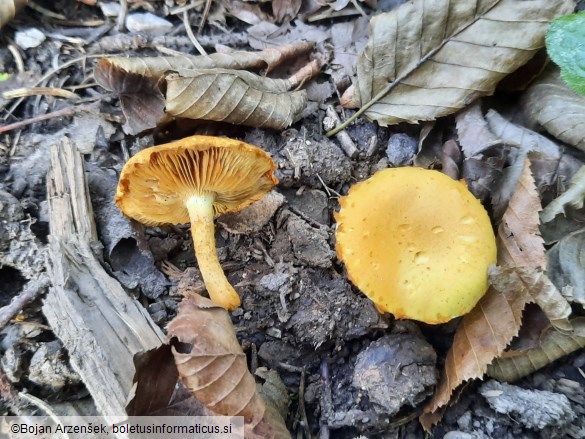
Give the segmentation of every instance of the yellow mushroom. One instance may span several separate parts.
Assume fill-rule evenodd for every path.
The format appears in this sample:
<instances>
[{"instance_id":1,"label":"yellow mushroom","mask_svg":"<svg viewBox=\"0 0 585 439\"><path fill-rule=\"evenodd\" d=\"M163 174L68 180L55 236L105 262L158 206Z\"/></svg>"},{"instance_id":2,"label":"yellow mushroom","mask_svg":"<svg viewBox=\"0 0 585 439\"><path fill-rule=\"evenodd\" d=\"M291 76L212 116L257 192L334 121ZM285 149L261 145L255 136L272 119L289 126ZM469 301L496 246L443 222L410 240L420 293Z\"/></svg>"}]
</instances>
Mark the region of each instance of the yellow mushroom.
<instances>
[{"instance_id":1,"label":"yellow mushroom","mask_svg":"<svg viewBox=\"0 0 585 439\"><path fill-rule=\"evenodd\" d=\"M490 219L480 202L467 190L466 186L437 171L411 167L381 170L367 180L350 187L349 195L340 199L341 211L335 215L337 223L336 239L337 255L345 263L350 280L375 303L380 311L393 313L396 318L417 320L433 324L442 323L470 311L488 289L488 267L496 262L496 243Z\"/></svg>"},{"instance_id":2,"label":"yellow mushroom","mask_svg":"<svg viewBox=\"0 0 585 439\"><path fill-rule=\"evenodd\" d=\"M237 211L260 199L279 182L273 174L275 164L267 153L257 147L232 139L204 136L193 136L178 141L146 149L133 156L125 165L120 176L115 201L124 214L146 225L151 226L190 223L197 261L210 298L217 304L231 311L239 306L240 298L228 281L219 263L215 245L214 217L224 213Z\"/></svg>"}]
</instances>

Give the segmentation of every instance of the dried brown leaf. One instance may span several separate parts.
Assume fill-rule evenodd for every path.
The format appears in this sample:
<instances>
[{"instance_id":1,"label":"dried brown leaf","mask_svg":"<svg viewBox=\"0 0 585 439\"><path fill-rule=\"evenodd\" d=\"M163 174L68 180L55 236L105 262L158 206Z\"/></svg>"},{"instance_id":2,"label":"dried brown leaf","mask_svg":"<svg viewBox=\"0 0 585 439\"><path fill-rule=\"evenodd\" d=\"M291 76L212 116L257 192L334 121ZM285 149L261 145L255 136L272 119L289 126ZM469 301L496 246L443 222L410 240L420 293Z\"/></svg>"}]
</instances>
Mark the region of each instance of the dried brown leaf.
<instances>
[{"instance_id":1,"label":"dried brown leaf","mask_svg":"<svg viewBox=\"0 0 585 439\"><path fill-rule=\"evenodd\" d=\"M547 254L548 258L548 271L551 278L554 283L562 292L565 297L571 302L579 303L585 306L585 227L562 238L555 246L551 248Z\"/></svg>"},{"instance_id":2,"label":"dried brown leaf","mask_svg":"<svg viewBox=\"0 0 585 439\"><path fill-rule=\"evenodd\" d=\"M461 111L455 116L457 133L464 154L467 159L475 156L490 148L494 145L500 145L504 142L490 130L481 110L481 102L478 101Z\"/></svg>"},{"instance_id":3,"label":"dried brown leaf","mask_svg":"<svg viewBox=\"0 0 585 439\"><path fill-rule=\"evenodd\" d=\"M181 381L192 394L208 408L219 414L229 416L244 416L246 423L258 424L264 415L264 404L256 389L256 383L247 368L246 358L235 336L235 332L228 314L223 308L217 306L210 300L197 295L192 295L184 299L179 306L179 314L168 324L168 336L177 338L179 342L187 344L186 352L180 352L173 347L173 353Z\"/></svg>"},{"instance_id":4,"label":"dried brown leaf","mask_svg":"<svg viewBox=\"0 0 585 439\"><path fill-rule=\"evenodd\" d=\"M462 155L459 146L455 140L451 139L446 141L443 145L442 150L441 160L442 166L442 172L454 179L457 180L459 179L461 159Z\"/></svg>"},{"instance_id":5,"label":"dried brown leaf","mask_svg":"<svg viewBox=\"0 0 585 439\"><path fill-rule=\"evenodd\" d=\"M314 48L314 43L305 41L264 49L258 52L236 51L229 53L216 53L205 56L193 56L185 55L169 57L112 57L103 59L96 67L96 77L99 73L99 70L111 64L128 72L157 79L163 77L166 73L181 70L192 70L220 68L224 69L245 70L249 69L262 71L266 73L286 61L307 53Z\"/></svg>"},{"instance_id":6,"label":"dried brown leaf","mask_svg":"<svg viewBox=\"0 0 585 439\"><path fill-rule=\"evenodd\" d=\"M3 0L0 4L0 28L13 19L17 12L24 8L28 4L28 0Z\"/></svg>"},{"instance_id":7,"label":"dried brown leaf","mask_svg":"<svg viewBox=\"0 0 585 439\"><path fill-rule=\"evenodd\" d=\"M219 121L256 127L284 129L299 118L307 100L305 91L288 92L292 82L286 80L261 77L250 72L220 69L204 69L197 71L181 71L167 76L166 110L168 114L177 117Z\"/></svg>"},{"instance_id":8,"label":"dried brown leaf","mask_svg":"<svg viewBox=\"0 0 585 439\"><path fill-rule=\"evenodd\" d=\"M299 11L302 4L302 0L272 0L272 9L274 17L278 23L286 22L290 21L296 17Z\"/></svg>"},{"instance_id":9,"label":"dried brown leaf","mask_svg":"<svg viewBox=\"0 0 585 439\"><path fill-rule=\"evenodd\" d=\"M527 295L518 294L513 289L501 292L491 287L472 311L464 316L456 331L452 347L446 356L444 371L433 397L424 407L421 421L427 430L439 420L436 414L440 409L448 403L454 390L467 380L482 377L490 363L501 354L510 342L518 333L520 328L522 312L529 298Z\"/></svg>"},{"instance_id":10,"label":"dried brown leaf","mask_svg":"<svg viewBox=\"0 0 585 439\"><path fill-rule=\"evenodd\" d=\"M530 169L530 161L526 158L519 181L498 229L498 260L500 264L512 267L524 267L545 270L546 266L546 259L543 239L539 233L539 225L540 199Z\"/></svg>"},{"instance_id":11,"label":"dried brown leaf","mask_svg":"<svg viewBox=\"0 0 585 439\"><path fill-rule=\"evenodd\" d=\"M137 134L145 130L156 127L165 117L164 106L165 106L164 97L159 88L157 79L143 76L139 74L129 72L102 58L98 63L94 73L97 83L106 89L119 95L121 108L127 120L125 131L129 134Z\"/></svg>"},{"instance_id":12,"label":"dried brown leaf","mask_svg":"<svg viewBox=\"0 0 585 439\"><path fill-rule=\"evenodd\" d=\"M551 323L557 330L564 331L572 331L568 318L571 313L571 307L567 301L547 276L537 268L517 267L512 268L504 267L496 267L490 271L490 282L493 288L501 292L512 291L520 295L528 296L525 302L535 302L543 311Z\"/></svg>"},{"instance_id":13,"label":"dried brown leaf","mask_svg":"<svg viewBox=\"0 0 585 439\"><path fill-rule=\"evenodd\" d=\"M134 360L135 370L133 393L126 408L128 416L194 416L217 415L209 410L200 403L182 386L176 387L179 376L171 350L171 346L166 344L159 347L143 353L135 355Z\"/></svg>"},{"instance_id":14,"label":"dried brown leaf","mask_svg":"<svg viewBox=\"0 0 585 439\"><path fill-rule=\"evenodd\" d=\"M574 5L571 0L538 0L527 2L511 0L461 0L456 2L445 0L415 0L404 4L395 10L375 16L371 21L371 36L364 53L360 58L355 91L362 110L370 118L384 125L434 119L454 112L464 107L478 97L491 94L500 80L526 62L544 45L544 36L549 20L563 14L572 12Z\"/></svg>"},{"instance_id":15,"label":"dried brown leaf","mask_svg":"<svg viewBox=\"0 0 585 439\"><path fill-rule=\"evenodd\" d=\"M560 77L558 68L551 66L543 75L530 86L523 97L522 104L525 113L529 120L539 124L555 137L585 152L585 96L580 95L570 89Z\"/></svg>"},{"instance_id":16,"label":"dried brown leaf","mask_svg":"<svg viewBox=\"0 0 585 439\"><path fill-rule=\"evenodd\" d=\"M547 206L542 212L540 217L543 223L547 223L553 220L558 214L565 214L566 208L579 209L583 208L585 197L585 165L573 176L567 191L562 194L550 203Z\"/></svg>"},{"instance_id":17,"label":"dried brown leaf","mask_svg":"<svg viewBox=\"0 0 585 439\"><path fill-rule=\"evenodd\" d=\"M508 352L500 358L495 359L493 363L488 367L488 375L500 381L515 381L526 376L560 358L577 350L585 347L585 318L579 317L569 321L574 329L573 333L562 333L557 331L551 327L545 331L540 340L540 347L521 352Z\"/></svg>"}]
</instances>

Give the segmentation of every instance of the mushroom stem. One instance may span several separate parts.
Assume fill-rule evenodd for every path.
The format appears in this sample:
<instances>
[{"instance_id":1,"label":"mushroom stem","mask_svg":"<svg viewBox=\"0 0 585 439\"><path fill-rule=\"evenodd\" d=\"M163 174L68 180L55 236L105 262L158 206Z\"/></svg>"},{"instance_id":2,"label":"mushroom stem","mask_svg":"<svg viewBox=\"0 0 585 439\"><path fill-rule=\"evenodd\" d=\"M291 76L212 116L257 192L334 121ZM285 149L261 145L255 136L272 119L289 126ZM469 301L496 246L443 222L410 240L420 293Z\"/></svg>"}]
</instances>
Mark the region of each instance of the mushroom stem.
<instances>
[{"instance_id":1,"label":"mushroom stem","mask_svg":"<svg viewBox=\"0 0 585 439\"><path fill-rule=\"evenodd\" d=\"M207 290L212 301L218 305L230 311L235 310L240 304L240 298L227 279L218 259L214 232L214 213L213 209L214 195L196 195L189 198L186 203L191 223L191 232L193 240L196 258Z\"/></svg>"}]
</instances>

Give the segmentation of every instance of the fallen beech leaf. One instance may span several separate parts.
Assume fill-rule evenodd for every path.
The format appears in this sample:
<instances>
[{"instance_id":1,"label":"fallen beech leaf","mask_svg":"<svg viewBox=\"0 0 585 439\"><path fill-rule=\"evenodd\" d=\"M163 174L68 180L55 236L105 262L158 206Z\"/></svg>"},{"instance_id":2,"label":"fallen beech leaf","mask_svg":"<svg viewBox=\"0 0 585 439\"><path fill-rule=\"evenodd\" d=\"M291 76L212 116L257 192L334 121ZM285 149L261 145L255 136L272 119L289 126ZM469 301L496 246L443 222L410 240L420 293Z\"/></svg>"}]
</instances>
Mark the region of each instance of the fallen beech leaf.
<instances>
[{"instance_id":1,"label":"fallen beech leaf","mask_svg":"<svg viewBox=\"0 0 585 439\"><path fill-rule=\"evenodd\" d=\"M567 301L547 276L537 269L532 268L518 267L511 268L503 267L495 267L490 272L490 282L493 288L503 293L507 291L522 295L529 296L525 299L527 303L534 302L541 308L555 329L568 332L572 330L568 318L571 313L571 307Z\"/></svg>"},{"instance_id":2,"label":"fallen beech leaf","mask_svg":"<svg viewBox=\"0 0 585 439\"><path fill-rule=\"evenodd\" d=\"M551 279L569 301L579 303L585 306L585 228L568 235L563 238L548 251L548 269Z\"/></svg>"},{"instance_id":3,"label":"fallen beech leaf","mask_svg":"<svg viewBox=\"0 0 585 439\"><path fill-rule=\"evenodd\" d=\"M427 432L432 425L441 419L435 414L449 402L453 391L466 381L483 376L492 360L499 356L510 342L518 333L520 328L522 312L529 297L510 290L500 292L491 287L472 311L464 316L456 331L452 346L447 355L441 379L433 397L424 407L420 419Z\"/></svg>"},{"instance_id":4,"label":"fallen beech leaf","mask_svg":"<svg viewBox=\"0 0 585 439\"><path fill-rule=\"evenodd\" d=\"M227 312L209 300L197 295L191 295L180 302L178 315L168 324L168 336L177 338L179 342L188 344L187 352L180 352L173 348L173 353L181 381L199 401L214 412L228 416L244 416L246 423L259 423L264 414L264 404L257 392L254 379L247 369L246 357L237 341L231 321Z\"/></svg>"},{"instance_id":5,"label":"fallen beech leaf","mask_svg":"<svg viewBox=\"0 0 585 439\"><path fill-rule=\"evenodd\" d=\"M5 0L0 3L0 28L14 18L17 12L23 8L28 4L28 0Z\"/></svg>"},{"instance_id":6,"label":"fallen beech leaf","mask_svg":"<svg viewBox=\"0 0 585 439\"><path fill-rule=\"evenodd\" d=\"M566 192L565 192L550 203L542 212L540 216L542 222L547 223L553 220L558 214L565 214L565 211L568 207L574 209L580 209L584 206L585 192L585 166L583 166L574 176L571 181L569 187Z\"/></svg>"},{"instance_id":7,"label":"fallen beech leaf","mask_svg":"<svg viewBox=\"0 0 585 439\"><path fill-rule=\"evenodd\" d=\"M157 85L158 80L127 71L106 60L100 60L97 65L94 74L96 80L102 87L119 95L121 108L126 118L125 132L134 135L146 130L156 127L164 117L164 97Z\"/></svg>"},{"instance_id":8,"label":"fallen beech leaf","mask_svg":"<svg viewBox=\"0 0 585 439\"><path fill-rule=\"evenodd\" d=\"M186 118L220 121L257 127L284 129L297 119L305 106L307 98L305 91L288 92L292 81L262 77L246 71L218 69L203 69L196 71L181 71L167 76L166 110L169 115Z\"/></svg>"},{"instance_id":9,"label":"fallen beech leaf","mask_svg":"<svg viewBox=\"0 0 585 439\"><path fill-rule=\"evenodd\" d=\"M521 353L517 352L507 352L499 358L495 359L493 363L488 367L488 375L500 381L515 381L526 376L560 358L584 347L585 347L585 318L579 317L571 320L570 323L574 329L574 333L560 333L551 327L543 333L540 343L540 347L528 350Z\"/></svg>"},{"instance_id":10,"label":"fallen beech leaf","mask_svg":"<svg viewBox=\"0 0 585 439\"><path fill-rule=\"evenodd\" d=\"M462 177L467 183L471 192L484 203L490 197L502 175L504 165L509 154L511 145L499 138L491 132L481 110L481 102L476 103L458 113L455 118L458 136L465 158L462 165Z\"/></svg>"},{"instance_id":11,"label":"fallen beech leaf","mask_svg":"<svg viewBox=\"0 0 585 439\"><path fill-rule=\"evenodd\" d=\"M530 157L531 163L531 170L534 176L537 188L541 194L553 186L557 176L561 154L559 146L542 135L523 127L513 124L504 118L494 110L489 110L486 117L490 130L499 138L511 145L516 144L517 148L512 148L510 155L511 166L505 169L502 178L492 194L492 204L494 208L494 216L497 221L504 212L520 178L526 157Z\"/></svg>"},{"instance_id":12,"label":"fallen beech leaf","mask_svg":"<svg viewBox=\"0 0 585 439\"><path fill-rule=\"evenodd\" d=\"M360 112L383 125L434 119L454 112L464 107L478 97L491 94L500 80L526 62L544 45L544 36L549 20L573 10L574 2L567 0L537 0L526 2L511 0L460 0L456 2L445 0L413 0L392 11L375 16L371 21L372 32L367 46L358 63L356 87L354 91L361 108Z\"/></svg>"},{"instance_id":13,"label":"fallen beech leaf","mask_svg":"<svg viewBox=\"0 0 585 439\"><path fill-rule=\"evenodd\" d=\"M519 181L498 229L498 263L512 267L525 267L544 270L546 266L546 259L543 239L539 233L539 223L540 201L530 169L530 161L526 158Z\"/></svg>"},{"instance_id":14,"label":"fallen beech leaf","mask_svg":"<svg viewBox=\"0 0 585 439\"><path fill-rule=\"evenodd\" d=\"M522 101L523 110L530 121L539 123L551 134L557 138L585 152L585 96L580 95L572 90L561 80L559 71L555 68L549 68L543 75L530 86L524 95Z\"/></svg>"},{"instance_id":15,"label":"fallen beech leaf","mask_svg":"<svg viewBox=\"0 0 585 439\"><path fill-rule=\"evenodd\" d=\"M177 386L179 376L171 350L171 346L166 344L159 347L143 353L135 355L134 360L136 372L134 378L134 385L126 411L129 416L209 416L218 415L207 409L199 402L181 385Z\"/></svg>"},{"instance_id":16,"label":"fallen beech leaf","mask_svg":"<svg viewBox=\"0 0 585 439\"><path fill-rule=\"evenodd\" d=\"M255 69L267 73L287 60L309 52L315 45L311 42L304 41L265 49L258 52L236 51L229 53L216 53L205 56L194 56L186 55L167 57L113 57L102 59L96 67L96 74L102 68L108 68L108 65L112 65L131 73L135 73L140 75L157 79L162 78L168 71L209 69L218 68L239 70L248 69Z\"/></svg>"},{"instance_id":17,"label":"fallen beech leaf","mask_svg":"<svg viewBox=\"0 0 585 439\"><path fill-rule=\"evenodd\" d=\"M296 18L302 4L302 0L272 0L272 8L273 14L275 18L277 23L288 22L292 20L292 19Z\"/></svg>"}]
</instances>

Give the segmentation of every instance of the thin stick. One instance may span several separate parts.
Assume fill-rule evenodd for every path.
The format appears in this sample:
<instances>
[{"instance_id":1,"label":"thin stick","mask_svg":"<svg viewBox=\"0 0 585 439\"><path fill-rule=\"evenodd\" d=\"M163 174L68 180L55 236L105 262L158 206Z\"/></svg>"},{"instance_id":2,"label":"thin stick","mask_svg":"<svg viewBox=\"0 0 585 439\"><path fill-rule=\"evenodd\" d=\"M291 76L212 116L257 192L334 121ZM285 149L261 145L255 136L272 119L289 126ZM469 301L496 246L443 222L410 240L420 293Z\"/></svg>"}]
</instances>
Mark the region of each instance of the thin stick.
<instances>
[{"instance_id":1,"label":"thin stick","mask_svg":"<svg viewBox=\"0 0 585 439\"><path fill-rule=\"evenodd\" d=\"M207 57L207 53L203 47L201 46L193 32L189 19L189 12L184 10L183 15L183 22L188 36L191 41L200 54Z\"/></svg>"},{"instance_id":2,"label":"thin stick","mask_svg":"<svg viewBox=\"0 0 585 439\"><path fill-rule=\"evenodd\" d=\"M81 106L77 105L68 107L49 113L43 115L20 121L0 127L0 133L3 133L22 128L35 123L44 121L60 117L65 117L72 116L82 111L87 110L91 106Z\"/></svg>"},{"instance_id":3,"label":"thin stick","mask_svg":"<svg viewBox=\"0 0 585 439\"><path fill-rule=\"evenodd\" d=\"M3 327L13 318L29 303L33 301L42 294L49 284L49 279L45 274L41 274L38 278L31 280L22 291L22 292L13 299L10 304L0 308L0 328Z\"/></svg>"},{"instance_id":4,"label":"thin stick","mask_svg":"<svg viewBox=\"0 0 585 439\"><path fill-rule=\"evenodd\" d=\"M348 157L352 158L356 156L358 152L358 150L355 144L349 135L344 129L336 133L336 137L339 142L341 147ZM326 114L333 120L335 124L334 128L340 125L341 121L332 105L329 105L326 110Z\"/></svg>"},{"instance_id":5,"label":"thin stick","mask_svg":"<svg viewBox=\"0 0 585 439\"><path fill-rule=\"evenodd\" d=\"M128 5L127 0L120 0L120 11L117 20L117 27L119 32L120 32L124 31L125 27L125 23L128 11Z\"/></svg>"},{"instance_id":6,"label":"thin stick","mask_svg":"<svg viewBox=\"0 0 585 439\"><path fill-rule=\"evenodd\" d=\"M210 11L212 0L206 0L205 6L203 14L198 30L197 35L201 35L203 29L208 17Z\"/></svg>"},{"instance_id":7,"label":"thin stick","mask_svg":"<svg viewBox=\"0 0 585 439\"><path fill-rule=\"evenodd\" d=\"M35 83L31 87L36 87L40 85L45 81L49 79L52 75L77 63L78 62L93 58L101 58L108 55L100 54L96 54L92 55L85 55L71 60L65 63L50 71ZM8 110L6 115L2 119L6 121L24 100L24 98L19 98Z\"/></svg>"},{"instance_id":8,"label":"thin stick","mask_svg":"<svg viewBox=\"0 0 585 439\"><path fill-rule=\"evenodd\" d=\"M18 49L14 44L8 44L8 49L11 53L14 59L17 68L17 72L21 74L25 72L24 62Z\"/></svg>"},{"instance_id":9,"label":"thin stick","mask_svg":"<svg viewBox=\"0 0 585 439\"><path fill-rule=\"evenodd\" d=\"M79 95L68 90L63 89L59 88L49 87L33 87L29 88L19 88L7 91L2 93L2 97L5 99L13 99L23 97L27 97L40 95L58 97L69 99L79 99Z\"/></svg>"}]
</instances>

